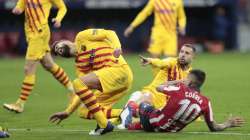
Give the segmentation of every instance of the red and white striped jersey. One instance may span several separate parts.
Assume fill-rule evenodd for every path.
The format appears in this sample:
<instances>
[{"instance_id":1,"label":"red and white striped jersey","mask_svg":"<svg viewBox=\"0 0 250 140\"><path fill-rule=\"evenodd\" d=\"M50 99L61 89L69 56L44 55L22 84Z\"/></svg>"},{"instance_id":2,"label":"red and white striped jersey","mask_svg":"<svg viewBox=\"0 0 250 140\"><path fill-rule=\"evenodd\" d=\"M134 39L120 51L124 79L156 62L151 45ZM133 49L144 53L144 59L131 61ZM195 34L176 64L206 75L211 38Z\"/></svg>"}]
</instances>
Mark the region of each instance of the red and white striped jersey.
<instances>
[{"instance_id":1,"label":"red and white striped jersey","mask_svg":"<svg viewBox=\"0 0 250 140\"><path fill-rule=\"evenodd\" d=\"M154 112L150 114L150 120L149 120L151 125L156 128L156 130L167 132L176 132L182 130L185 126L189 124L197 118L202 115L204 116L206 122L209 123L213 121L213 115L212 111L211 104L208 98L200 94L200 92L183 84L179 84L175 86L166 86L164 89L164 93L168 95L170 97L168 102L165 107L164 107L160 110Z\"/></svg>"}]
</instances>

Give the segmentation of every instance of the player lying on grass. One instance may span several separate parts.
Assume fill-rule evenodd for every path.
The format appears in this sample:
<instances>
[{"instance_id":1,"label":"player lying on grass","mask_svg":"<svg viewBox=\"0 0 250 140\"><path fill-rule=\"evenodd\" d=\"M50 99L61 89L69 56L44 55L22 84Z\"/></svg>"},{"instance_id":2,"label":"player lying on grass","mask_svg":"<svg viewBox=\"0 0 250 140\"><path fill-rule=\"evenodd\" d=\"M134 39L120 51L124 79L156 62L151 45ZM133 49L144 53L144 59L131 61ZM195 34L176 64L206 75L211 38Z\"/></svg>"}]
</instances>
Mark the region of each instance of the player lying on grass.
<instances>
[{"instance_id":1,"label":"player lying on grass","mask_svg":"<svg viewBox=\"0 0 250 140\"><path fill-rule=\"evenodd\" d=\"M58 123L67 118L78 107L80 102L85 105L80 107L89 114L97 121L97 128L89 133L91 135L99 135L104 134L113 130L113 125L108 121L106 116L104 113L102 108L106 108L110 109L118 100L122 98L130 87L132 83L133 76L131 70L129 66L121 54L122 53L121 46L120 42L115 32L110 30L98 29L89 29L81 32L77 34L76 38L74 43L66 40L58 42L54 44L54 49L55 53L61 56L66 57L75 57L76 66L78 73L78 77L73 82L74 89L76 93L76 95L68 107L65 111L53 114L50 118L50 121L54 122L58 121ZM119 116L120 112L119 110L116 114L116 116ZM110 114L112 114L112 110L110 110ZM97 90L100 92L95 92Z\"/></svg>"},{"instance_id":2,"label":"player lying on grass","mask_svg":"<svg viewBox=\"0 0 250 140\"><path fill-rule=\"evenodd\" d=\"M151 102L154 107L158 109L164 106L168 99L164 96L167 96L161 93L156 90L156 87L165 82L169 82L183 80L188 74L191 69L191 64L195 56L195 54L196 50L194 46L190 44L184 44L181 48L179 52L178 57L171 57L162 60L153 58L145 58L141 56L142 66L149 65L149 64L161 68L161 69L158 73L154 79L149 85L144 87L141 91L137 91L131 94L131 95L125 108L121 114L121 124L117 126L120 129L124 129L127 127L126 122L131 120L126 120L126 116L128 115L128 110L129 110L128 106L138 106L144 98L148 98L148 96L152 98Z\"/></svg>"},{"instance_id":3,"label":"player lying on grass","mask_svg":"<svg viewBox=\"0 0 250 140\"><path fill-rule=\"evenodd\" d=\"M185 81L175 84L170 84L172 85L166 84L161 85L156 89L160 92L167 95L169 99L166 105L161 109L155 109L149 102L145 101L140 104L139 108L139 112L140 122L129 124L128 129L133 130L143 129L143 130L151 132L177 132L181 130L186 126L191 123L200 116L204 116L207 125L211 131L222 131L228 128L234 127L238 127L242 126L245 122L241 117L234 117L230 116L224 123L220 124L216 123L213 117L213 113L211 105L209 99L201 94L200 89L204 82L206 77L204 72L200 70L191 70ZM132 115L129 116L132 117Z\"/></svg>"}]
</instances>

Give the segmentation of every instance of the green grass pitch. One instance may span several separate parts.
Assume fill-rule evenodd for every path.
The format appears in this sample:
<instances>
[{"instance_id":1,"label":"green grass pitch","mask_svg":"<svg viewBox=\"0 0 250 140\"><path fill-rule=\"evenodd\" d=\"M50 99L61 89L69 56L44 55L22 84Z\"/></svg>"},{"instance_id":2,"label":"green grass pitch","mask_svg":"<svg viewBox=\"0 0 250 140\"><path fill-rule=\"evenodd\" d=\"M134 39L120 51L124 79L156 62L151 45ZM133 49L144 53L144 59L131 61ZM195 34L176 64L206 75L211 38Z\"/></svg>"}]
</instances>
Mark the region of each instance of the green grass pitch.
<instances>
[{"instance_id":1,"label":"green grass pitch","mask_svg":"<svg viewBox=\"0 0 250 140\"><path fill-rule=\"evenodd\" d=\"M249 126L250 117L250 54L230 53L225 53L220 55L202 54L198 55L193 64L193 68L199 68L207 71L207 81L202 89L203 93L211 99L215 118L219 123L223 120L230 114L243 116L247 122L242 128L229 129L220 133L207 133L208 129L204 122L196 122L190 125L181 132L176 134L156 133L135 132L121 131L116 130L112 133L99 137L88 136L88 131L95 128L95 122L78 118L77 113L73 114L70 118L59 125L49 124L48 117L55 112L62 111L65 107L67 103L67 92L49 73L45 71L39 66L36 79L36 84L32 93L25 107L25 111L21 114L17 114L4 110L1 106L0 111L0 126L9 128L11 135L9 139L18 140L93 140L101 139L106 140L110 139L119 140L135 140L139 139L146 140L171 139L200 140L222 140L220 139L234 140L238 139L242 140L246 140L250 139L250 124ZM19 95L20 86L24 76L23 72L24 59L0 59L0 72L1 76L0 83L0 106L4 103L14 102ZM150 67L140 67L139 62L138 55L125 55L125 56L133 70L134 74L134 80L133 87L127 95L133 91L140 89L144 85L148 84L152 79ZM64 59L56 58L56 62L63 67L73 80L75 76L74 71L74 59ZM125 96L115 107L120 108L126 101L129 96Z\"/></svg>"}]
</instances>

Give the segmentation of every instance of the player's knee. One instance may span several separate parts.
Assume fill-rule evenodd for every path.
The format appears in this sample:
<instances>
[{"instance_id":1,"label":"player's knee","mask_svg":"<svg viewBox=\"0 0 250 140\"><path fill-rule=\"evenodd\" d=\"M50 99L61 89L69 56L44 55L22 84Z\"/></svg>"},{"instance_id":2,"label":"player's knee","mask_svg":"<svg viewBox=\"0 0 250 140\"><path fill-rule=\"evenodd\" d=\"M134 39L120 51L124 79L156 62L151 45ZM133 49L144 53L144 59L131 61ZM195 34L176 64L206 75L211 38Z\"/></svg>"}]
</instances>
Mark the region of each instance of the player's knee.
<instances>
[{"instance_id":1,"label":"player's knee","mask_svg":"<svg viewBox=\"0 0 250 140\"><path fill-rule=\"evenodd\" d=\"M145 102L149 104L153 103L152 102L152 98L153 98L151 94L149 93L144 93L142 97L141 102Z\"/></svg>"},{"instance_id":2,"label":"player's knee","mask_svg":"<svg viewBox=\"0 0 250 140\"><path fill-rule=\"evenodd\" d=\"M135 91L137 92L133 92L130 97L129 100L132 101L137 102L138 103L141 99L143 95L141 91Z\"/></svg>"},{"instance_id":3,"label":"player's knee","mask_svg":"<svg viewBox=\"0 0 250 140\"><path fill-rule=\"evenodd\" d=\"M24 71L25 75L29 75L35 73L33 72L35 69L35 65L30 64L26 64L24 67Z\"/></svg>"},{"instance_id":4,"label":"player's knee","mask_svg":"<svg viewBox=\"0 0 250 140\"><path fill-rule=\"evenodd\" d=\"M154 107L148 103L146 102L142 102L139 106L139 114L143 114L152 112L154 109Z\"/></svg>"},{"instance_id":5,"label":"player's knee","mask_svg":"<svg viewBox=\"0 0 250 140\"><path fill-rule=\"evenodd\" d=\"M53 63L46 61L41 61L42 66L47 70L50 71L53 67L54 63Z\"/></svg>"}]
</instances>

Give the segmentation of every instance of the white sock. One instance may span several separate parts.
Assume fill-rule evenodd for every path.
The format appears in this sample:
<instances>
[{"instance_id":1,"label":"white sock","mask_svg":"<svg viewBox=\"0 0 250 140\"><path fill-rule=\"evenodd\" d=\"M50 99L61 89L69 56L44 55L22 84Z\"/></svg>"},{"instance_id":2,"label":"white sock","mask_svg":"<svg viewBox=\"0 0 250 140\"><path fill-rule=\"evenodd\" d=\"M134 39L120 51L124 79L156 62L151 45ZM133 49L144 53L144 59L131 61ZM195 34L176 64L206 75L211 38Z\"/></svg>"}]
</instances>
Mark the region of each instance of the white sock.
<instances>
[{"instance_id":1,"label":"white sock","mask_svg":"<svg viewBox=\"0 0 250 140\"><path fill-rule=\"evenodd\" d=\"M139 103L141 99L143 96L142 92L140 91L137 91L133 92L129 98L128 102L127 103L131 102L129 101L135 101L133 102Z\"/></svg>"}]
</instances>

